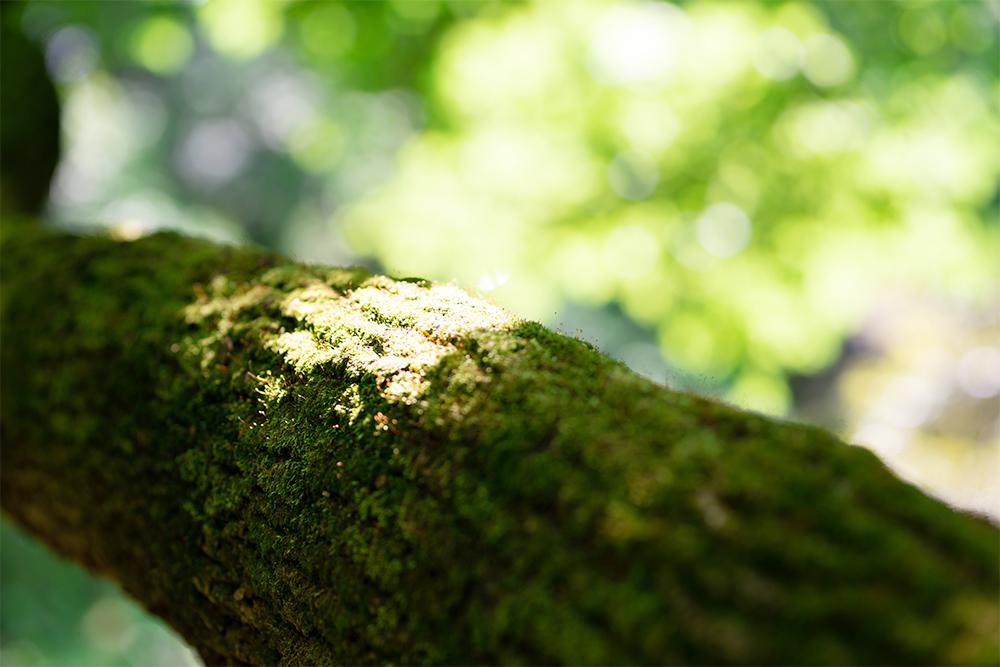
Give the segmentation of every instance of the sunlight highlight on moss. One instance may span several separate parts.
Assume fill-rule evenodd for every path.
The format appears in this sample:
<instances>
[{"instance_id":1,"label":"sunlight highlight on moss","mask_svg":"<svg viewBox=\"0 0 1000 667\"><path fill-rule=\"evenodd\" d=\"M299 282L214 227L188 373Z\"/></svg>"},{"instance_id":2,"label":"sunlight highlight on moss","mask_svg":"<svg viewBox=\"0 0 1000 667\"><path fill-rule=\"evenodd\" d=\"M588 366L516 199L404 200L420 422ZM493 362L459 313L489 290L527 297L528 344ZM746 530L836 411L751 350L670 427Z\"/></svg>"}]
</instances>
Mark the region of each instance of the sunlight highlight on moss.
<instances>
[{"instance_id":1,"label":"sunlight highlight on moss","mask_svg":"<svg viewBox=\"0 0 1000 667\"><path fill-rule=\"evenodd\" d=\"M390 402L415 403L429 386L425 376L444 356L457 350L463 339L475 332L500 331L516 324L520 321L496 306L474 298L453 285L398 281L383 277L368 278L356 289L343 289L359 276L350 270L331 270L323 280L304 271L291 272L276 269L266 272L260 284L235 286L224 275L214 279L207 289L201 287L198 301L185 309L185 320L190 323L217 322L210 335L194 340L188 352L200 355L202 369L217 363L217 349L233 346L228 334L235 329L254 329L265 347L282 355L297 373L306 375L325 364L341 364L352 378L374 377L382 397ZM284 395L280 378L254 376L261 385L256 391L270 400L280 400ZM278 317L254 317L246 312L261 306ZM295 328L275 328L280 320L295 322Z\"/></svg>"}]
</instances>

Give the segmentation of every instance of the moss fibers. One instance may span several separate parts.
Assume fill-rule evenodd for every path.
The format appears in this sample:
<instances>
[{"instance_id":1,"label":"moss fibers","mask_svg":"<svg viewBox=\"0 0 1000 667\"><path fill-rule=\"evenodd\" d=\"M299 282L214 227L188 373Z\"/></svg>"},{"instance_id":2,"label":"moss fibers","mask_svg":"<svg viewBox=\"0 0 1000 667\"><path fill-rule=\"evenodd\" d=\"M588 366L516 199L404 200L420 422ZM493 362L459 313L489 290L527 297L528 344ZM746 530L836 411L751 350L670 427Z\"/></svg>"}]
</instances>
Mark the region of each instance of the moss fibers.
<instances>
[{"instance_id":1,"label":"moss fibers","mask_svg":"<svg viewBox=\"0 0 1000 667\"><path fill-rule=\"evenodd\" d=\"M771 420L649 383L585 344L516 318L451 286L370 276L364 271L299 265L252 249L232 249L165 233L128 243L17 227L2 248L2 498L5 511L61 553L109 576L180 631L210 663L292 664L375 663L831 663L900 664L994 663L998 662L998 532L980 519L955 512L894 477L872 454L814 428Z\"/></svg>"}]
</instances>

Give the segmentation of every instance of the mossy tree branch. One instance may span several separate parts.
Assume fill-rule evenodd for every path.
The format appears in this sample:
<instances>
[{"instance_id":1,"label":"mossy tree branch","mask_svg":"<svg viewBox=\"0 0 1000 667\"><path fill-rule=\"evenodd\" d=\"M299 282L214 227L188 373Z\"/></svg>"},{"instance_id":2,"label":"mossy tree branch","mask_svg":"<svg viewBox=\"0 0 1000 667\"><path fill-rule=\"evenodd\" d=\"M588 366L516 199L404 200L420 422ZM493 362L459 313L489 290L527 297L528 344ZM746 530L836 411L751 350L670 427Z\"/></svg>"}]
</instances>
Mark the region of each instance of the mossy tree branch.
<instances>
[{"instance_id":1,"label":"mossy tree branch","mask_svg":"<svg viewBox=\"0 0 1000 667\"><path fill-rule=\"evenodd\" d=\"M5 511L59 552L111 578L177 629L210 663L297 664L360 663L952 663L997 661L998 534L988 523L954 511L895 478L873 455L814 428L771 420L649 383L585 344L515 318L450 286L372 276L362 271L303 266L255 250L226 248L169 234L127 243L18 228L3 244L2 497Z\"/></svg>"}]
</instances>

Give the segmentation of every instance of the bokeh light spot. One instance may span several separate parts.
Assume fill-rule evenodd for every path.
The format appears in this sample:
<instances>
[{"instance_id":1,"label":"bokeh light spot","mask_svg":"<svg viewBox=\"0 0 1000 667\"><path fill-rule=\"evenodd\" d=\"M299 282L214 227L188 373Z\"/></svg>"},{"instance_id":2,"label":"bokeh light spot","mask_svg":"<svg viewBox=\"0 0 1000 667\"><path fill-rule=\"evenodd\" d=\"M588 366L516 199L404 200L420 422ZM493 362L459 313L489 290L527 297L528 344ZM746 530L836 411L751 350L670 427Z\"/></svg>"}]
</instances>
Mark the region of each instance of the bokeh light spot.
<instances>
[{"instance_id":1,"label":"bokeh light spot","mask_svg":"<svg viewBox=\"0 0 1000 667\"><path fill-rule=\"evenodd\" d=\"M870 130L873 120L868 109L859 103L847 101L832 101L811 103L791 110L785 119L787 124L783 127L789 132L794 147L808 154L824 155L862 148Z\"/></svg>"},{"instance_id":2,"label":"bokeh light spot","mask_svg":"<svg viewBox=\"0 0 1000 667\"><path fill-rule=\"evenodd\" d=\"M489 292L503 286L509 282L511 275L509 271L497 270L499 271L488 271L483 273L477 283L477 288L482 292Z\"/></svg>"},{"instance_id":3,"label":"bokeh light spot","mask_svg":"<svg viewBox=\"0 0 1000 667\"><path fill-rule=\"evenodd\" d=\"M830 87L842 85L850 81L854 74L855 69L854 58L845 43L841 39L829 34L824 33L810 36L805 43L805 57L803 67L806 77L814 84L821 87Z\"/></svg>"},{"instance_id":4,"label":"bokeh light spot","mask_svg":"<svg viewBox=\"0 0 1000 667\"><path fill-rule=\"evenodd\" d=\"M347 52L354 42L356 30L356 24L349 10L341 5L327 2L318 4L311 9L299 24L299 31L304 45L309 53L319 58L331 58L340 56Z\"/></svg>"},{"instance_id":5,"label":"bokeh light spot","mask_svg":"<svg viewBox=\"0 0 1000 667\"><path fill-rule=\"evenodd\" d=\"M716 315L705 311L687 309L673 314L661 324L659 331L659 340L662 352L678 367L690 373L705 375L708 383L721 384L732 371L741 351L737 345L733 330L725 326Z\"/></svg>"},{"instance_id":6,"label":"bokeh light spot","mask_svg":"<svg viewBox=\"0 0 1000 667\"><path fill-rule=\"evenodd\" d=\"M910 8L902 13L899 19L898 28L899 34L905 44L916 53L927 55L937 52L945 46L948 38L947 27L931 6L926 5L922 6L918 5Z\"/></svg>"},{"instance_id":7,"label":"bokeh light spot","mask_svg":"<svg viewBox=\"0 0 1000 667\"><path fill-rule=\"evenodd\" d=\"M608 167L608 181L613 191L622 198L629 200L639 200L648 197L655 191L659 178L659 172L655 163L638 154L619 154L612 159Z\"/></svg>"},{"instance_id":8,"label":"bokeh light spot","mask_svg":"<svg viewBox=\"0 0 1000 667\"><path fill-rule=\"evenodd\" d=\"M700 244L709 254L721 258L727 258L739 254L745 247L749 241L751 234L751 225L749 219L742 209L733 204L724 202L711 205L698 217L695 223L697 237Z\"/></svg>"},{"instance_id":9,"label":"bokeh light spot","mask_svg":"<svg viewBox=\"0 0 1000 667\"><path fill-rule=\"evenodd\" d=\"M224 184L236 176L243 168L249 159L251 146L249 138L238 122L230 119L217 119L202 122L189 131L180 145L177 157L177 166L181 174L191 185L200 189L208 189Z\"/></svg>"},{"instance_id":10,"label":"bokeh light spot","mask_svg":"<svg viewBox=\"0 0 1000 667\"><path fill-rule=\"evenodd\" d=\"M904 429L913 429L931 419L947 395L948 388L919 375L910 375L896 378L889 382L873 406L870 416L880 423Z\"/></svg>"},{"instance_id":11,"label":"bokeh light spot","mask_svg":"<svg viewBox=\"0 0 1000 667\"><path fill-rule=\"evenodd\" d=\"M179 71L189 59L193 50L193 43L187 28L174 19L166 16L155 16L142 23L134 33L130 44L133 57L149 70L159 74L169 74Z\"/></svg>"},{"instance_id":12,"label":"bokeh light spot","mask_svg":"<svg viewBox=\"0 0 1000 667\"><path fill-rule=\"evenodd\" d=\"M613 228L607 237L604 246L604 257L605 265L618 277L624 281L635 280L648 274L655 266L659 257L659 242L653 234L643 226L636 224L625 224Z\"/></svg>"},{"instance_id":13,"label":"bokeh light spot","mask_svg":"<svg viewBox=\"0 0 1000 667\"><path fill-rule=\"evenodd\" d=\"M655 98L645 98L629 96L622 99L617 130L629 147L630 152L643 154L652 158L660 155L668 149L680 132L680 125L676 115L666 100Z\"/></svg>"},{"instance_id":14,"label":"bokeh light spot","mask_svg":"<svg viewBox=\"0 0 1000 667\"><path fill-rule=\"evenodd\" d=\"M590 59L592 70L597 77L616 83L661 83L673 69L685 24L684 12L674 5L665 3L642 2L616 5L606 10L596 22L596 30L591 42Z\"/></svg>"},{"instance_id":15,"label":"bokeh light spot","mask_svg":"<svg viewBox=\"0 0 1000 667\"><path fill-rule=\"evenodd\" d=\"M312 88L306 78L284 73L277 73L270 76L263 77L253 85L247 99L248 109L260 135L266 144L274 148L281 148L293 132L313 118L316 114Z\"/></svg>"},{"instance_id":16,"label":"bokeh light spot","mask_svg":"<svg viewBox=\"0 0 1000 667\"><path fill-rule=\"evenodd\" d=\"M995 44L996 26L997 19L991 17L986 6L970 3L964 3L954 9L950 24L951 40L958 48L970 53L983 53Z\"/></svg>"},{"instance_id":17,"label":"bokeh light spot","mask_svg":"<svg viewBox=\"0 0 1000 667\"><path fill-rule=\"evenodd\" d=\"M89 640L101 651L110 655L119 655L125 652L135 637L138 621L130 605L124 600L114 595L98 599L90 608L81 621L82 630Z\"/></svg>"},{"instance_id":18,"label":"bokeh light spot","mask_svg":"<svg viewBox=\"0 0 1000 667\"><path fill-rule=\"evenodd\" d=\"M342 157L346 143L344 130L331 119L325 116L317 116L310 121L301 125L292 131L288 138L288 148L291 155L297 162L310 171L321 172L331 169L339 163Z\"/></svg>"},{"instance_id":19,"label":"bokeh light spot","mask_svg":"<svg viewBox=\"0 0 1000 667\"><path fill-rule=\"evenodd\" d=\"M852 437L853 441L870 449L886 459L893 459L903 452L909 443L910 435L908 431L891 425L878 422L864 422L855 432Z\"/></svg>"},{"instance_id":20,"label":"bokeh light spot","mask_svg":"<svg viewBox=\"0 0 1000 667\"><path fill-rule=\"evenodd\" d=\"M93 34L86 28L75 26L70 26L61 29L54 33L47 41L45 45L45 58L47 67L53 78L64 83L74 82L86 76L94 67L97 61L98 54Z\"/></svg>"},{"instance_id":21,"label":"bokeh light spot","mask_svg":"<svg viewBox=\"0 0 1000 667\"><path fill-rule=\"evenodd\" d=\"M419 33L427 29L440 12L441 6L437 0L389 0L392 11L396 20L395 24L402 33Z\"/></svg>"},{"instance_id":22,"label":"bokeh light spot","mask_svg":"<svg viewBox=\"0 0 1000 667\"><path fill-rule=\"evenodd\" d=\"M770 80L779 81L787 80L796 75L803 61L803 47L798 37L789 30L779 27L773 27L763 32L758 38L753 57L753 65L761 75Z\"/></svg>"},{"instance_id":23,"label":"bokeh light spot","mask_svg":"<svg viewBox=\"0 0 1000 667\"><path fill-rule=\"evenodd\" d=\"M198 17L212 46L221 54L237 59L248 59L258 55L278 40L283 30L282 3L270 0L208 0L198 7Z\"/></svg>"},{"instance_id":24,"label":"bokeh light spot","mask_svg":"<svg viewBox=\"0 0 1000 667\"><path fill-rule=\"evenodd\" d=\"M1000 391L1000 348L983 346L970 350L963 355L957 366L956 378L961 389L970 396L981 399L995 397Z\"/></svg>"},{"instance_id":25,"label":"bokeh light spot","mask_svg":"<svg viewBox=\"0 0 1000 667\"><path fill-rule=\"evenodd\" d=\"M735 404L743 408L753 410L767 415L782 416L786 414L791 403L791 395L786 381L781 376L752 370L740 374L727 393L727 398Z\"/></svg>"}]
</instances>

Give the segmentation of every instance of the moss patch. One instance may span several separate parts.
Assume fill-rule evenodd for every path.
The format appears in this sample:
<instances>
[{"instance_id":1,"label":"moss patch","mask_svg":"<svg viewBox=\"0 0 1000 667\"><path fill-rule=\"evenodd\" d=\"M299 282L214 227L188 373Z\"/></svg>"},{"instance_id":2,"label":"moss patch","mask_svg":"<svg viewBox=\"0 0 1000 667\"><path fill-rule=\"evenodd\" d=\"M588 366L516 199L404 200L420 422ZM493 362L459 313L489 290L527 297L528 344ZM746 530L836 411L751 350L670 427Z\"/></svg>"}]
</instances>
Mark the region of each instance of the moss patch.
<instances>
[{"instance_id":1,"label":"moss patch","mask_svg":"<svg viewBox=\"0 0 1000 667\"><path fill-rule=\"evenodd\" d=\"M27 229L5 239L3 250L3 500L6 511L62 552L112 577L183 633L210 661L263 664L398 663L960 663L997 661L997 530L980 520L954 512L892 476L869 452L845 445L818 429L774 421L650 384L587 345L516 318L449 285L372 276L363 271L297 265L251 249L226 249L169 234L125 244Z\"/></svg>"}]
</instances>

